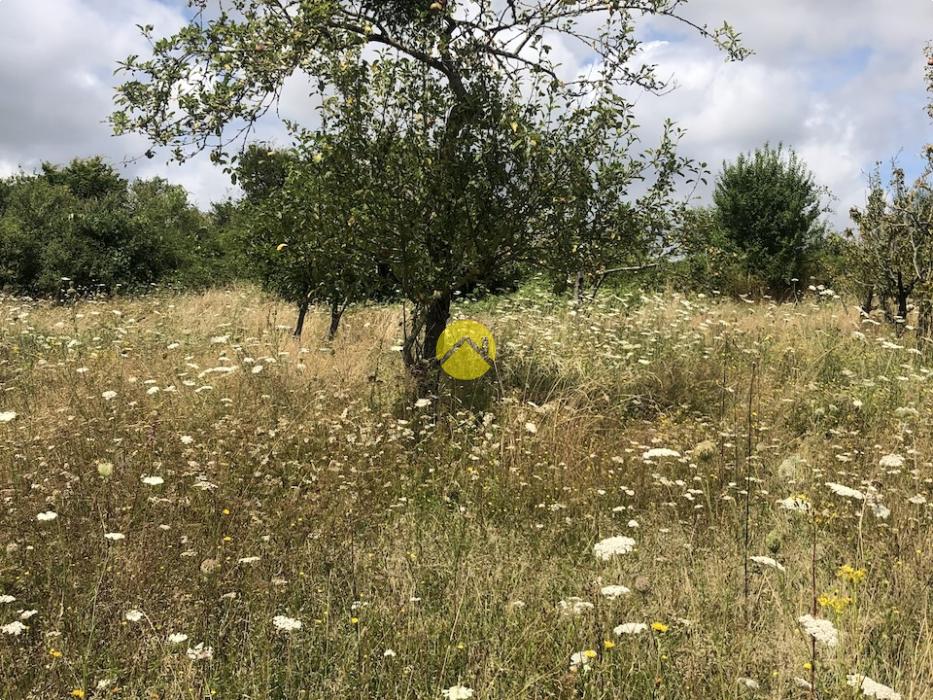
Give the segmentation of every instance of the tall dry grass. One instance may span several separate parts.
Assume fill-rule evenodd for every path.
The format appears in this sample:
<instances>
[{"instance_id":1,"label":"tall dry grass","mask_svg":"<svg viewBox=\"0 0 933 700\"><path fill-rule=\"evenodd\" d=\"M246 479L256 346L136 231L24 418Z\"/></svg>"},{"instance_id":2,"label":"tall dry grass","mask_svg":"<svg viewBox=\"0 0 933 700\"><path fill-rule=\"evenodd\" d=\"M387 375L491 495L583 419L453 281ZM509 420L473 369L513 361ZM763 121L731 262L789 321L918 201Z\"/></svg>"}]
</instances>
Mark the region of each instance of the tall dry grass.
<instances>
[{"instance_id":1,"label":"tall dry grass","mask_svg":"<svg viewBox=\"0 0 933 700\"><path fill-rule=\"evenodd\" d=\"M470 386L441 381L429 405L416 404L395 350L400 310L376 306L350 313L336 341L324 343L325 317L312 316L302 341L291 338L292 311L249 288L60 306L0 300L0 416L0 462L0 652L0 698L444 698L544 698L861 698L866 676L906 698L933 698L933 644L930 632L933 532L929 357L884 325L867 324L839 301L773 307L669 295L603 299L583 313L533 292L455 310L489 323L500 347L496 370ZM837 633L836 646L814 642L797 619L813 611ZM594 544L614 535L634 538L635 549L604 561L594 556ZM615 632L622 623L642 623L641 633ZM828 483L845 486L862 497L839 495ZM781 507L788 498L808 512Z\"/></svg>"}]
</instances>

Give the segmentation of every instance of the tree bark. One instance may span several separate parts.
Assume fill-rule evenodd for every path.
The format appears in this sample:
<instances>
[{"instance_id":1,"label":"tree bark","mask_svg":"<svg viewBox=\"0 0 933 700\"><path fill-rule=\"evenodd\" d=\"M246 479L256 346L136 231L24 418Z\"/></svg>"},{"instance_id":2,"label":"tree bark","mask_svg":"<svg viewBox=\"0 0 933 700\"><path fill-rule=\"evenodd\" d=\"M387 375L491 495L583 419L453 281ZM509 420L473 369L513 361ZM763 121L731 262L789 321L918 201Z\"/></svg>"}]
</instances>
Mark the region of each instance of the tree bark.
<instances>
[{"instance_id":1,"label":"tree bark","mask_svg":"<svg viewBox=\"0 0 933 700\"><path fill-rule=\"evenodd\" d=\"M294 333L294 337L300 337L302 334L307 312L309 308L309 301L306 299L299 304L299 309L297 321Z\"/></svg>"},{"instance_id":2,"label":"tree bark","mask_svg":"<svg viewBox=\"0 0 933 700\"><path fill-rule=\"evenodd\" d=\"M436 350L438 341L447 324L449 317L452 295L446 294L430 301L425 307L417 309L411 319L411 325L406 327L402 353L404 364L409 373L423 382L429 380L432 368L437 369ZM424 341L420 342L423 331Z\"/></svg>"},{"instance_id":3,"label":"tree bark","mask_svg":"<svg viewBox=\"0 0 933 700\"><path fill-rule=\"evenodd\" d=\"M917 329L917 333L920 338L929 339L933 333L933 300L925 298L919 302Z\"/></svg>"},{"instance_id":4,"label":"tree bark","mask_svg":"<svg viewBox=\"0 0 933 700\"><path fill-rule=\"evenodd\" d=\"M582 304L584 289L584 273L581 271L577 271L574 286L574 301L578 306Z\"/></svg>"},{"instance_id":5,"label":"tree bark","mask_svg":"<svg viewBox=\"0 0 933 700\"><path fill-rule=\"evenodd\" d=\"M426 310L425 335L422 360L429 366L437 365L436 356L437 343L447 324L450 314L451 296L446 294L433 299Z\"/></svg>"},{"instance_id":6,"label":"tree bark","mask_svg":"<svg viewBox=\"0 0 933 700\"><path fill-rule=\"evenodd\" d=\"M866 316L870 315L873 309L874 293L874 287L869 287L863 302L861 306L861 309Z\"/></svg>"},{"instance_id":7,"label":"tree bark","mask_svg":"<svg viewBox=\"0 0 933 700\"><path fill-rule=\"evenodd\" d=\"M346 307L340 303L340 300L334 299L331 303L331 307L330 324L328 334L328 339L333 340L338 331L340 322L344 311Z\"/></svg>"},{"instance_id":8,"label":"tree bark","mask_svg":"<svg viewBox=\"0 0 933 700\"><path fill-rule=\"evenodd\" d=\"M898 325L898 334L901 332L906 321L908 313L908 306L909 290L904 286L902 273L898 271L896 299L897 303L897 311L895 320L899 319L902 321Z\"/></svg>"}]
</instances>

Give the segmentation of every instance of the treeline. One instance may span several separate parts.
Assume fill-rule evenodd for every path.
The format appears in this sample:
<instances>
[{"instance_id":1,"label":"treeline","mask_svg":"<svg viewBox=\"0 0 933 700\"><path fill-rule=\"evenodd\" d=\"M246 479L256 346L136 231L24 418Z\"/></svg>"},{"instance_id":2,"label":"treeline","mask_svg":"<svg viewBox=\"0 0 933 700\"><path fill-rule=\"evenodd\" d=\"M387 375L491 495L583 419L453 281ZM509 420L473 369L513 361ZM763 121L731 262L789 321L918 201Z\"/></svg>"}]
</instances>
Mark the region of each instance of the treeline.
<instances>
[{"instance_id":1,"label":"treeline","mask_svg":"<svg viewBox=\"0 0 933 700\"><path fill-rule=\"evenodd\" d=\"M138 290L153 284L193 287L222 283L237 275L234 243L228 239L228 209L221 205L206 214L192 205L184 188L160 178L127 180L98 156L61 165L45 163L37 173L22 173L0 180L0 289L17 294L50 297L72 294L107 293Z\"/></svg>"},{"instance_id":2,"label":"treeline","mask_svg":"<svg viewBox=\"0 0 933 700\"><path fill-rule=\"evenodd\" d=\"M100 158L73 161L66 165L43 164L41 171L0 179L0 288L9 292L62 299L75 294L135 292L155 285L197 289L247 279L296 304L298 334L310 305L323 305L331 314L330 334L336 333L343 313L351 303L404 299L403 282L393 269L407 265L419 275L418 260L391 231L378 236L371 233L386 213L372 209L373 186L348 164L359 163L352 151L315 139L294 150L252 146L239 157L233 176L243 190L242 199L215 203L207 213L192 205L184 188L160 178L127 180ZM823 222L828 195L793 150L767 145L721 166L711 207L671 207L666 227L651 244L653 258L584 237L573 221L567 221L567 244L550 251L550 265L519 264L457 288L459 294L481 294L512 290L530 278L544 276L556 294L576 295L581 303L601 287L674 287L686 291L794 300L816 287L853 296L867 314L879 308L902 329L914 309L920 334L933 333L933 191L929 185L933 164L912 184L896 166L887 184L877 170L871 177L867 203L850 211L858 230L830 231ZM483 250L464 250L482 262ZM355 233L362 224L368 228L365 238ZM358 244L375 240L382 248Z\"/></svg>"}]
</instances>

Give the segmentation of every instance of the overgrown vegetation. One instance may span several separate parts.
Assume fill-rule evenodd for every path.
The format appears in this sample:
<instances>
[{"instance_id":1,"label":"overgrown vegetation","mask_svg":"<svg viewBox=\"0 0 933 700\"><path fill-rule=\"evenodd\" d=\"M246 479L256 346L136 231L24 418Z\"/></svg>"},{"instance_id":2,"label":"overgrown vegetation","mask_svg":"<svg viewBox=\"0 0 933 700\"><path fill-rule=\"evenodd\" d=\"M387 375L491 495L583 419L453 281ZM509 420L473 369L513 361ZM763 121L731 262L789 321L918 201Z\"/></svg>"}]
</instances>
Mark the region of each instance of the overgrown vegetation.
<instances>
[{"instance_id":1,"label":"overgrown vegetation","mask_svg":"<svg viewBox=\"0 0 933 700\"><path fill-rule=\"evenodd\" d=\"M401 340L397 306L350 311L330 353L292 338L291 308L245 288L197 295L78 302L74 307L0 301L0 380L4 385L0 427L0 695L6 698L94 697L443 698L444 689L484 698L856 698L866 677L911 700L926 699L933 684L929 623L933 502L929 364L887 326L863 324L858 313L811 293L797 307L657 295L599 298L585 316L543 292L453 307L490 325L499 342L499 371L466 388L443 383L437 396L416 402L396 346ZM306 336L322 337L330 315L311 311Z\"/></svg>"}]
</instances>

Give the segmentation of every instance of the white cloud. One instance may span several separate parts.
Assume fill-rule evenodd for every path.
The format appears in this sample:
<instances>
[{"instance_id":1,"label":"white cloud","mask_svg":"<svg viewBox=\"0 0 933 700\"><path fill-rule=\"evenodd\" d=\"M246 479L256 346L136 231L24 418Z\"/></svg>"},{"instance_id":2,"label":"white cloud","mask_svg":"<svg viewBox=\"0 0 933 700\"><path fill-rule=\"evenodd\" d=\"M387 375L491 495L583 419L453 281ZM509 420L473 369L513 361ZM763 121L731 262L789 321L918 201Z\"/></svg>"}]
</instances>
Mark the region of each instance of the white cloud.
<instances>
[{"instance_id":1,"label":"white cloud","mask_svg":"<svg viewBox=\"0 0 933 700\"><path fill-rule=\"evenodd\" d=\"M639 33L648 41L643 58L658 63L662 75L675 75L679 88L662 98L635 92L637 121L643 125L643 144L655 141L664 118L670 117L689 130L681 146L686 153L710 164L715 173L721 162L767 141L794 146L815 173L837 196L835 224L848 225L846 211L864 197L864 174L876 160L887 160L902 148L907 165L928 137L921 50L933 19L933 4L927 0L903 0L893 13L890 0L693 0L684 10L696 22L715 25L725 18L735 25L756 55L741 64L726 64L721 54L676 21L652 18L640 25ZM43 160L61 161L101 153L117 163L146 151L142 137L112 138L106 119L111 110L116 61L131 53L146 54L146 46L135 25L152 23L158 33L168 33L184 22L184 3L155 0L3 0L0 4L0 90L4 96L4 109L0 111L0 175L36 166ZM130 164L126 174L161 175L187 186L201 206L233 192L228 177L202 157L180 166L167 165L165 156ZM313 125L318 103L308 97L308 78L296 75L289 81L280 106L280 115ZM552 53L566 78L574 75L589 63L586 53L570 43L555 39ZM272 114L258 129L257 139L283 142L286 134Z\"/></svg>"}]
</instances>

